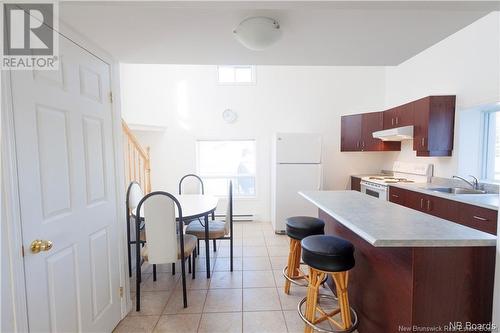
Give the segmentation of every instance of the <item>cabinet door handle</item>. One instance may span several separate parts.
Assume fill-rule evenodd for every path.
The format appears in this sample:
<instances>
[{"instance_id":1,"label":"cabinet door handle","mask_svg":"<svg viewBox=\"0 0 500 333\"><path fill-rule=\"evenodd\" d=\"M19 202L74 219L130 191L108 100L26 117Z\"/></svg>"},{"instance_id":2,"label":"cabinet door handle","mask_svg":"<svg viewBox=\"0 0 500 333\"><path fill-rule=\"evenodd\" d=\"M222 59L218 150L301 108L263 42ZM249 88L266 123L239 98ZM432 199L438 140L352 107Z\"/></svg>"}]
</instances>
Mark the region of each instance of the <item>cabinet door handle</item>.
<instances>
[{"instance_id":1,"label":"cabinet door handle","mask_svg":"<svg viewBox=\"0 0 500 333\"><path fill-rule=\"evenodd\" d=\"M394 118L391 118L391 125L394 125Z\"/></svg>"},{"instance_id":2,"label":"cabinet door handle","mask_svg":"<svg viewBox=\"0 0 500 333\"><path fill-rule=\"evenodd\" d=\"M394 118L396 119L395 122L396 120L396 125L398 125L398 121L399 123L398 118L399 117Z\"/></svg>"},{"instance_id":3,"label":"cabinet door handle","mask_svg":"<svg viewBox=\"0 0 500 333\"><path fill-rule=\"evenodd\" d=\"M480 221L488 221L488 219L478 216L474 215L473 218Z\"/></svg>"},{"instance_id":4,"label":"cabinet door handle","mask_svg":"<svg viewBox=\"0 0 500 333\"><path fill-rule=\"evenodd\" d=\"M431 211L431 204L430 200L427 200L427 211Z\"/></svg>"},{"instance_id":5,"label":"cabinet door handle","mask_svg":"<svg viewBox=\"0 0 500 333\"><path fill-rule=\"evenodd\" d=\"M421 142L421 143L422 148L425 144L425 137L422 137Z\"/></svg>"},{"instance_id":6,"label":"cabinet door handle","mask_svg":"<svg viewBox=\"0 0 500 333\"><path fill-rule=\"evenodd\" d=\"M358 148L360 147L360 143L358 140L356 146Z\"/></svg>"},{"instance_id":7,"label":"cabinet door handle","mask_svg":"<svg viewBox=\"0 0 500 333\"><path fill-rule=\"evenodd\" d=\"M423 209L423 204L424 200L422 197L420 200L420 208Z\"/></svg>"}]
</instances>

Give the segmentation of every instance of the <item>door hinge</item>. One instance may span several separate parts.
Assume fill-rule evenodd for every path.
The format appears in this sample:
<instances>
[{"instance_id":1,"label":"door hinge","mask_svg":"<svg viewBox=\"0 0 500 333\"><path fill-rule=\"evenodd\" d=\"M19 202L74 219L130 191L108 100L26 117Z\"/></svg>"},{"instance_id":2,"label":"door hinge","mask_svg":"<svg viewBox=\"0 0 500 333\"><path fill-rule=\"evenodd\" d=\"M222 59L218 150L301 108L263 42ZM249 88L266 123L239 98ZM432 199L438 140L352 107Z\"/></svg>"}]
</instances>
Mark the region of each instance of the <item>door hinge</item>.
<instances>
[{"instance_id":1,"label":"door hinge","mask_svg":"<svg viewBox=\"0 0 500 333\"><path fill-rule=\"evenodd\" d=\"M121 285L119 288L119 292L120 298L123 298L123 288Z\"/></svg>"},{"instance_id":2,"label":"door hinge","mask_svg":"<svg viewBox=\"0 0 500 333\"><path fill-rule=\"evenodd\" d=\"M24 246L23 244L21 247L21 254L23 258L25 255Z\"/></svg>"},{"instance_id":3,"label":"door hinge","mask_svg":"<svg viewBox=\"0 0 500 333\"><path fill-rule=\"evenodd\" d=\"M113 95L111 91L109 94L109 97L110 103L113 103Z\"/></svg>"}]
</instances>

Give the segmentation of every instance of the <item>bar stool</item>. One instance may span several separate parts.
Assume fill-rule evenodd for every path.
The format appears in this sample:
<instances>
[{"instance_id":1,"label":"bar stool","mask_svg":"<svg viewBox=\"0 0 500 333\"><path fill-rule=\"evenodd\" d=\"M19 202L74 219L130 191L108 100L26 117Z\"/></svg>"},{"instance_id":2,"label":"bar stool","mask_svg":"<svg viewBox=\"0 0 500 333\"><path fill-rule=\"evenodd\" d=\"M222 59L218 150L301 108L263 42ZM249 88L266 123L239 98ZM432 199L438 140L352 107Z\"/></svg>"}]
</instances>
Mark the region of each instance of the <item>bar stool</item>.
<instances>
[{"instance_id":1,"label":"bar stool","mask_svg":"<svg viewBox=\"0 0 500 333\"><path fill-rule=\"evenodd\" d=\"M324 229L325 223L321 220L314 217L300 216L297 216L286 219L286 230L287 234L290 239L290 247L287 266L283 270L283 276L286 278L284 290L286 294L289 294L291 283L301 286L307 287L307 275L300 270L301 260L301 240L308 236L324 234Z\"/></svg>"},{"instance_id":2,"label":"bar stool","mask_svg":"<svg viewBox=\"0 0 500 333\"><path fill-rule=\"evenodd\" d=\"M306 324L305 329L305 333L310 333L314 329L324 332L351 332L355 330L358 324L358 320L356 312L350 307L348 296L348 271L355 266L354 254L354 246L348 241L337 237L325 235L315 235L304 238L301 242L302 250L302 258L305 264L309 265L309 282L307 296L299 302L298 309L299 315ZM322 299L336 299L332 296L319 294L318 290L322 280L330 274L335 284L339 307L328 311L322 308L320 304ZM328 330L315 325L326 320L327 320L339 329ZM340 322L332 317L340 313ZM302 304L306 303L305 314L302 310ZM318 311L320 316L315 316Z\"/></svg>"}]
</instances>

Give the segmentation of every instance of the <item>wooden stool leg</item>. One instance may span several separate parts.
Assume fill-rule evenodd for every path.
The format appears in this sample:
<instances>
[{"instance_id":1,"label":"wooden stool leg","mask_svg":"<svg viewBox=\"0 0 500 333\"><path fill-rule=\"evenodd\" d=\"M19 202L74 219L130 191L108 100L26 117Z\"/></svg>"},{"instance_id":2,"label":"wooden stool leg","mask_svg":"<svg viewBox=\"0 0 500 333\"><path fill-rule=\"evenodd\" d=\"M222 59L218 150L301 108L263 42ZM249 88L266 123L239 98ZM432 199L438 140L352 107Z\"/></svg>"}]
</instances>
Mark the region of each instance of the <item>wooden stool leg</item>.
<instances>
[{"instance_id":1,"label":"wooden stool leg","mask_svg":"<svg viewBox=\"0 0 500 333\"><path fill-rule=\"evenodd\" d=\"M295 258L294 256L295 261L293 267L294 267L293 272L293 277L298 277L300 274L300 270L301 254L301 250L302 250L300 241L296 241L297 243L295 251Z\"/></svg>"},{"instance_id":2,"label":"wooden stool leg","mask_svg":"<svg viewBox=\"0 0 500 333\"><path fill-rule=\"evenodd\" d=\"M294 239L290 239L290 245L288 258L287 269L287 273L288 277L292 277L296 276L296 272L297 270L295 266L297 261L296 256L297 258L297 247L298 247L300 252L300 249L300 242ZM286 278L285 283L284 290L285 294L289 294L290 290L291 282L287 279ZM300 262L300 253L299 251L299 264Z\"/></svg>"},{"instance_id":3,"label":"wooden stool leg","mask_svg":"<svg viewBox=\"0 0 500 333\"><path fill-rule=\"evenodd\" d=\"M340 309L342 322L342 329L347 329L351 327L352 321L347 289L348 281L348 272L337 272L331 274L336 286L338 301Z\"/></svg>"},{"instance_id":4,"label":"wooden stool leg","mask_svg":"<svg viewBox=\"0 0 500 333\"><path fill-rule=\"evenodd\" d=\"M305 315L306 319L311 323L315 324L316 318L316 310L318 298L318 291L322 281L324 277L324 273L318 271L310 267L309 270L309 283L307 291L307 295ZM304 333L313 333L313 328L306 323Z\"/></svg>"}]
</instances>

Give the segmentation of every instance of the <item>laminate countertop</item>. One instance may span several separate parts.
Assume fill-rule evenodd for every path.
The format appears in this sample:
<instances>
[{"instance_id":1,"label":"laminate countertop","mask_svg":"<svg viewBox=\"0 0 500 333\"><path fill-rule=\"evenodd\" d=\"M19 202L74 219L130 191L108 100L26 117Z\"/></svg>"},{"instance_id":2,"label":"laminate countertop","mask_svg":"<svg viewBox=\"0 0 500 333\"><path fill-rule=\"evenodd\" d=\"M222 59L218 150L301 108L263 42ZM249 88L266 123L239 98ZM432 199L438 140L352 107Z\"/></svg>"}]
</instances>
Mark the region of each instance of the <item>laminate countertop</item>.
<instances>
[{"instance_id":1,"label":"laminate countertop","mask_svg":"<svg viewBox=\"0 0 500 333\"><path fill-rule=\"evenodd\" d=\"M471 247L496 246L496 236L467 227L411 209L366 195L356 191L302 191L298 193L347 228L375 247Z\"/></svg>"},{"instance_id":2,"label":"laminate countertop","mask_svg":"<svg viewBox=\"0 0 500 333\"><path fill-rule=\"evenodd\" d=\"M434 188L441 188L446 186L430 183L397 183L395 184L390 184L390 186L396 187L429 195L443 198L454 201L460 202L494 210L498 210L499 208L500 194L452 194L435 191L431 190Z\"/></svg>"}]
</instances>

